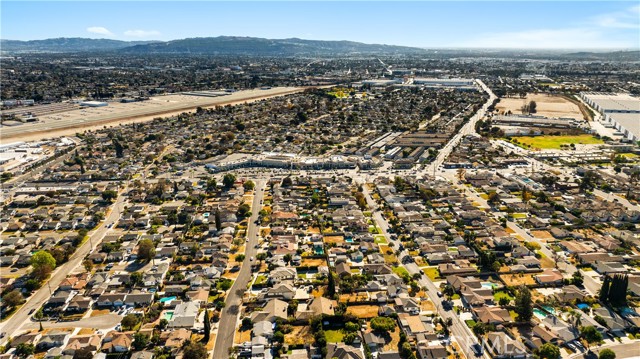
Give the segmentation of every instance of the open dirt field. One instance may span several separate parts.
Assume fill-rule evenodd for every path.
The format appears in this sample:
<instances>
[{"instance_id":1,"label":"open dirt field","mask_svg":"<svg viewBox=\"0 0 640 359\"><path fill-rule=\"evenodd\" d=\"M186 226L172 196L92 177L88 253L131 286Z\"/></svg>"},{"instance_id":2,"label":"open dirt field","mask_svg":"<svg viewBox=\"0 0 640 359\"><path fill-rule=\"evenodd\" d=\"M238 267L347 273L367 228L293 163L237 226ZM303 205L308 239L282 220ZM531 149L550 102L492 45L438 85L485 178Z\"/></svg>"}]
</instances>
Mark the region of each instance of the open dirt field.
<instances>
[{"instance_id":1,"label":"open dirt field","mask_svg":"<svg viewBox=\"0 0 640 359\"><path fill-rule=\"evenodd\" d=\"M506 285L511 286L517 286L523 284L528 285L532 285L536 283L533 275L529 274L504 274L499 277L504 281Z\"/></svg>"},{"instance_id":2,"label":"open dirt field","mask_svg":"<svg viewBox=\"0 0 640 359\"><path fill-rule=\"evenodd\" d=\"M546 242L548 240L553 240L553 236L547 231L531 231L531 234L535 237L542 240L544 242Z\"/></svg>"},{"instance_id":3,"label":"open dirt field","mask_svg":"<svg viewBox=\"0 0 640 359\"><path fill-rule=\"evenodd\" d=\"M285 344L290 345L303 344L307 344L313 342L313 336L309 326L294 326L292 332L285 335Z\"/></svg>"},{"instance_id":4,"label":"open dirt field","mask_svg":"<svg viewBox=\"0 0 640 359\"><path fill-rule=\"evenodd\" d=\"M509 111L514 114L522 114L521 108L525 103L529 103L531 101L535 101L537 105L537 111L534 115L540 115L552 118L559 117L573 118L577 120L584 120L584 116L580 110L579 106L563 97L557 96L551 96L544 94L529 94L524 98L502 98L495 108L501 113Z\"/></svg>"},{"instance_id":5,"label":"open dirt field","mask_svg":"<svg viewBox=\"0 0 640 359\"><path fill-rule=\"evenodd\" d=\"M176 115L186 112L194 112L197 107L205 108L226 105L233 105L301 92L305 88L289 87L279 87L266 90L253 90L239 91L226 96L212 97L189 96L180 94L174 94L162 96L156 96L147 101L126 104L114 102L105 107L87 108L82 108L55 114L41 116L39 122L7 127L2 127L2 139L5 141L10 139L16 141L32 141L61 136L69 136L82 131L100 129L107 125L111 126L116 125L150 121L156 118Z\"/></svg>"},{"instance_id":6,"label":"open dirt field","mask_svg":"<svg viewBox=\"0 0 640 359\"><path fill-rule=\"evenodd\" d=\"M236 344L240 344L249 341L251 341L251 329L245 330L240 330L239 327L236 331L234 339L234 343Z\"/></svg>"},{"instance_id":7,"label":"open dirt field","mask_svg":"<svg viewBox=\"0 0 640 359\"><path fill-rule=\"evenodd\" d=\"M369 299L366 292L358 292L360 293L344 294L340 295L339 300L339 302L346 303L356 303L360 301L365 301Z\"/></svg>"},{"instance_id":8,"label":"open dirt field","mask_svg":"<svg viewBox=\"0 0 640 359\"><path fill-rule=\"evenodd\" d=\"M324 242L328 244L339 244L344 242L344 237L342 236L325 236L323 239Z\"/></svg>"},{"instance_id":9,"label":"open dirt field","mask_svg":"<svg viewBox=\"0 0 640 359\"><path fill-rule=\"evenodd\" d=\"M324 259L316 258L313 258L309 259L303 259L301 262L301 266L316 267L325 265L326 267L326 262Z\"/></svg>"},{"instance_id":10,"label":"open dirt field","mask_svg":"<svg viewBox=\"0 0 640 359\"><path fill-rule=\"evenodd\" d=\"M353 306L347 306L347 313L351 314L359 318L372 318L378 315L378 311L379 307L375 305L357 305Z\"/></svg>"}]
</instances>

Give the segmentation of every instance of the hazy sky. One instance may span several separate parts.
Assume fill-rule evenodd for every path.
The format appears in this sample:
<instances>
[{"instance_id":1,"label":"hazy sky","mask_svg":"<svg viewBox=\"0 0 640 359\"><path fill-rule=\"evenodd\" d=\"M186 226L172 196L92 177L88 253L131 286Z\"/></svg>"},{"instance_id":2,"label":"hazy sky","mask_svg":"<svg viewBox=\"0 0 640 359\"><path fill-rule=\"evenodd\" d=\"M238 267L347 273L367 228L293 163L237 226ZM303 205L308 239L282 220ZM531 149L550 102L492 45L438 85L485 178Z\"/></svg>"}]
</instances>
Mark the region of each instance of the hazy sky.
<instances>
[{"instance_id":1,"label":"hazy sky","mask_svg":"<svg viewBox=\"0 0 640 359\"><path fill-rule=\"evenodd\" d=\"M153 1L129 2L120 1L100 2L95 1L43 2L1 0L0 37L4 39L27 40L57 37L83 37L128 40L169 40L190 37L202 37L226 35L284 38L297 37L306 39L343 40L424 47L568 48L640 48L640 4L636 1L619 2L605 1L564 2L550 1L502 1L496 2L474 1L450 1L378 2L298 1L279 2Z\"/></svg>"}]
</instances>

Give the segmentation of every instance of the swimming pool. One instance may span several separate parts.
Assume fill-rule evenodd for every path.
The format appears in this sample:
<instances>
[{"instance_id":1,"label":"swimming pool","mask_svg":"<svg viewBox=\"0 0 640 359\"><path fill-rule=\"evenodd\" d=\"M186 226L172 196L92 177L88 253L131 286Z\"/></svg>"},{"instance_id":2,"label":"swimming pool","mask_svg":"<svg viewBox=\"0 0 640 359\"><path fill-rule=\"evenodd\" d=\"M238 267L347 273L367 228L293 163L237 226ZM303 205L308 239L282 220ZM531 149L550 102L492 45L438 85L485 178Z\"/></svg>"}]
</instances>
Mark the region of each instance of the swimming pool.
<instances>
[{"instance_id":1,"label":"swimming pool","mask_svg":"<svg viewBox=\"0 0 640 359\"><path fill-rule=\"evenodd\" d=\"M555 315L556 315L556 311L555 308L554 308L550 306L542 306L543 309L547 311L547 312L552 314Z\"/></svg>"},{"instance_id":2,"label":"swimming pool","mask_svg":"<svg viewBox=\"0 0 640 359\"><path fill-rule=\"evenodd\" d=\"M547 314L545 312L538 308L534 308L533 310L533 314L538 318L541 320L545 319L547 316Z\"/></svg>"},{"instance_id":3,"label":"swimming pool","mask_svg":"<svg viewBox=\"0 0 640 359\"><path fill-rule=\"evenodd\" d=\"M588 304L584 303L583 303L576 304L577 307L582 310L588 309L591 307Z\"/></svg>"},{"instance_id":4,"label":"swimming pool","mask_svg":"<svg viewBox=\"0 0 640 359\"><path fill-rule=\"evenodd\" d=\"M620 313L624 315L632 314L637 313L634 310L628 307L622 307L624 308L620 309Z\"/></svg>"},{"instance_id":5,"label":"swimming pool","mask_svg":"<svg viewBox=\"0 0 640 359\"><path fill-rule=\"evenodd\" d=\"M164 304L165 302L169 302L174 300L178 298L176 296L172 296L170 297L166 297L159 299L159 303L160 302Z\"/></svg>"},{"instance_id":6,"label":"swimming pool","mask_svg":"<svg viewBox=\"0 0 640 359\"><path fill-rule=\"evenodd\" d=\"M481 282L481 286L485 288L492 289L498 288L498 285L496 283L488 282Z\"/></svg>"},{"instance_id":7,"label":"swimming pool","mask_svg":"<svg viewBox=\"0 0 640 359\"><path fill-rule=\"evenodd\" d=\"M173 319L174 312L172 311L168 311L164 313L164 319L168 320L166 321L171 321L172 317Z\"/></svg>"}]
</instances>

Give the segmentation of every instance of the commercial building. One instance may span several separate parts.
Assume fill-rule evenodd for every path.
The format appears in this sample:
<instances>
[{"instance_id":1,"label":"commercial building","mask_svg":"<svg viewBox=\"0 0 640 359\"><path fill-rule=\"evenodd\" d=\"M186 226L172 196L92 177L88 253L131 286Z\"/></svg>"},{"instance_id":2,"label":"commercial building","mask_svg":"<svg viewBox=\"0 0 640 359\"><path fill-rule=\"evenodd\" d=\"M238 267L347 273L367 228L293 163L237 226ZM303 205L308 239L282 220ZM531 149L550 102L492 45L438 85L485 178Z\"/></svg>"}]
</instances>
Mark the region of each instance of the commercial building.
<instances>
[{"instance_id":1,"label":"commercial building","mask_svg":"<svg viewBox=\"0 0 640 359\"><path fill-rule=\"evenodd\" d=\"M577 127L578 123L572 118L548 118L543 116L525 115L498 115L493 118L492 123L513 126L528 126L541 127L564 128Z\"/></svg>"},{"instance_id":2,"label":"commercial building","mask_svg":"<svg viewBox=\"0 0 640 359\"><path fill-rule=\"evenodd\" d=\"M426 87L474 87L474 79L456 78L451 78L447 79L443 78L414 78L412 83L416 85L422 85Z\"/></svg>"},{"instance_id":3,"label":"commercial building","mask_svg":"<svg viewBox=\"0 0 640 359\"><path fill-rule=\"evenodd\" d=\"M108 106L108 104L107 102L95 101L82 101L78 104L81 106L86 107L103 107Z\"/></svg>"},{"instance_id":4,"label":"commercial building","mask_svg":"<svg viewBox=\"0 0 640 359\"><path fill-rule=\"evenodd\" d=\"M580 95L585 102L601 113L605 121L609 123L629 140L636 141L640 141L640 98L626 94L610 93L582 92Z\"/></svg>"}]
</instances>

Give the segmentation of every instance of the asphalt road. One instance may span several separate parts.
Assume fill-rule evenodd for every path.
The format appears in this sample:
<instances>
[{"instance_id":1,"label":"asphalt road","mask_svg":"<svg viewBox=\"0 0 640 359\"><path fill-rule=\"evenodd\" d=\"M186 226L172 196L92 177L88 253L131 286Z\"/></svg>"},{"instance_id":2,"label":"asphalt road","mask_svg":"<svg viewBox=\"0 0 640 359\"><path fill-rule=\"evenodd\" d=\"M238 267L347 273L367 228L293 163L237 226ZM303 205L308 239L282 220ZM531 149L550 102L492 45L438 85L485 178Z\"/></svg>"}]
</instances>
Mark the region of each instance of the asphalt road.
<instances>
[{"instance_id":1,"label":"asphalt road","mask_svg":"<svg viewBox=\"0 0 640 359\"><path fill-rule=\"evenodd\" d=\"M213 355L213 359L225 359L229 358L228 349L233 346L234 335L238 320L243 295L252 276L251 269L251 258L256 256L257 250L255 247L258 243L259 231L259 225L255 224L259 216L258 214L261 208L261 202L264 196L265 180L256 180L255 192L252 207L252 215L249 221L247 232L247 240L245 248L245 258L240 269L238 276L229 291L225 300L225 307L222 312L218 324L218 332L216 337Z\"/></svg>"},{"instance_id":2,"label":"asphalt road","mask_svg":"<svg viewBox=\"0 0 640 359\"><path fill-rule=\"evenodd\" d=\"M592 348L593 353L589 355L585 352L572 355L567 359L597 359L599 352L603 349L608 348L614 351L617 359L636 358L640 358L640 344L636 341L622 344L617 343L610 345L605 345L596 348Z\"/></svg>"},{"instance_id":3,"label":"asphalt road","mask_svg":"<svg viewBox=\"0 0 640 359\"><path fill-rule=\"evenodd\" d=\"M52 274L47 284L45 284L27 299L26 303L6 321L0 325L0 331L7 333L7 334L0 343L0 345L4 345L10 336L17 334L23 325L30 322L29 315L30 310L39 308L51 297L51 292L55 290L60 283L81 264L86 255L93 251L110 229L107 225L118 220L124 208L124 195L120 194L112 207L111 211L102 224L97 228L88 234L90 239L86 241L76 251L67 262L56 268Z\"/></svg>"},{"instance_id":4,"label":"asphalt road","mask_svg":"<svg viewBox=\"0 0 640 359\"><path fill-rule=\"evenodd\" d=\"M489 94L489 98L479 111L474 114L464 126L460 130L457 134L453 136L443 148L439 150L438 154L435 160L422 171L429 175L434 174L436 170L449 156L453 150L464 136L475 133L475 126L477 122L485 116L487 109L497 97L495 95L481 80L477 79L476 81L485 92Z\"/></svg>"},{"instance_id":5,"label":"asphalt road","mask_svg":"<svg viewBox=\"0 0 640 359\"><path fill-rule=\"evenodd\" d=\"M123 317L114 313L108 313L108 314L92 317L84 318L78 321L66 322L43 322L43 329L62 328L70 328L68 327L81 328L110 329L121 323ZM29 330L39 329L39 323L29 321L24 325L22 329Z\"/></svg>"},{"instance_id":6,"label":"asphalt road","mask_svg":"<svg viewBox=\"0 0 640 359\"><path fill-rule=\"evenodd\" d=\"M476 357L471 347L474 342L478 342L476 338L467 326L453 310L445 310L442 305L442 299L438 295L439 290L431 280L426 277L418 266L414 263L402 263L403 258L409 255L407 251L403 250L398 257L401 266L405 267L410 274L419 273L423 276L418 281L421 287L426 288L426 292L429 298L435 305L438 313L445 321L450 318L452 322L450 329L450 334L458 342L459 346L466 357L470 359ZM393 246L394 249L399 249L400 242L391 238L388 232L389 224L383 217L381 212L377 211L378 205L372 198L368 189L363 184L363 193L368 205L374 210L372 216L378 228L382 229L382 233ZM484 355L486 359L490 359L486 353Z\"/></svg>"}]
</instances>

